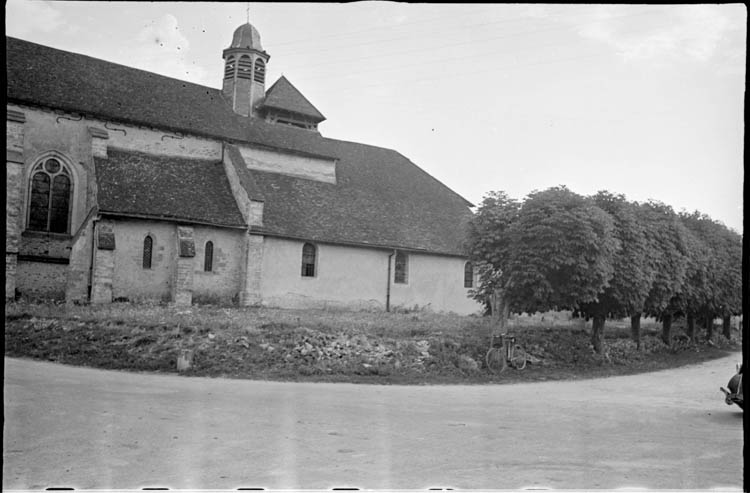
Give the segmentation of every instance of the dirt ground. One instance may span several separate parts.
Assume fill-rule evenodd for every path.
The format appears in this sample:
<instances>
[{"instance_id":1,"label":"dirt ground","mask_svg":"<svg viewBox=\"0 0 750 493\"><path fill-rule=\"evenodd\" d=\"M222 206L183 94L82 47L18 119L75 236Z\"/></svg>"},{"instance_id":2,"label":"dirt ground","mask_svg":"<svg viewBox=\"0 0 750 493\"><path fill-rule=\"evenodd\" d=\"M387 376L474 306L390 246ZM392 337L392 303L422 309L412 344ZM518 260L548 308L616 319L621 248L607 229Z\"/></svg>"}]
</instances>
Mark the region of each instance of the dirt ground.
<instances>
[{"instance_id":1,"label":"dirt ground","mask_svg":"<svg viewBox=\"0 0 750 493\"><path fill-rule=\"evenodd\" d=\"M743 411L725 404L717 387L725 385L742 355L736 353L727 358L655 373L587 380L496 385L406 386L266 382L184 377L96 370L5 357L4 489L40 489L50 487L93 489L160 487L187 489L232 489L242 487L281 489L352 487L379 489L421 489L435 487L469 489L518 489L526 487L564 489L608 489L624 487L654 489L743 489Z\"/></svg>"}]
</instances>

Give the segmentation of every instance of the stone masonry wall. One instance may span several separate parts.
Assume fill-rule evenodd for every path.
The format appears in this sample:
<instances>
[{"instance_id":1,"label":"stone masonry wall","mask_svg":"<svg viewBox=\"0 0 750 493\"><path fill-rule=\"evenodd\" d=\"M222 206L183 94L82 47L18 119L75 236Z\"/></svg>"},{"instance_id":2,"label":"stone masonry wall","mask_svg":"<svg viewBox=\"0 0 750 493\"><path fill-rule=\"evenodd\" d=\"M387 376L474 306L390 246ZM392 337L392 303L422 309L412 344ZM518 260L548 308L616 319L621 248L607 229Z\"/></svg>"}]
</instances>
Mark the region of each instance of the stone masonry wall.
<instances>
[{"instance_id":1,"label":"stone masonry wall","mask_svg":"<svg viewBox=\"0 0 750 493\"><path fill-rule=\"evenodd\" d=\"M110 303L113 299L113 283L115 268L116 242L112 240L115 232L115 225L112 221L102 220L94 224L94 261L92 281L91 303Z\"/></svg>"},{"instance_id":2,"label":"stone masonry wall","mask_svg":"<svg viewBox=\"0 0 750 493\"><path fill-rule=\"evenodd\" d=\"M243 287L243 247L242 243L246 234L244 230L238 230L195 225L194 230L194 235L196 255L193 260L193 301L199 303L230 303L237 298ZM213 259L211 271L205 271L205 262L206 244L210 240L213 245Z\"/></svg>"},{"instance_id":3,"label":"stone masonry wall","mask_svg":"<svg viewBox=\"0 0 750 493\"><path fill-rule=\"evenodd\" d=\"M263 298L261 292L262 286L264 243L264 236L250 234L246 236L246 263L244 271L245 276L243 289L240 298L240 304L243 306L249 306L259 304Z\"/></svg>"},{"instance_id":4,"label":"stone masonry wall","mask_svg":"<svg viewBox=\"0 0 750 493\"><path fill-rule=\"evenodd\" d=\"M13 299L15 295L17 274L17 254L11 253L6 253L6 269L5 286L6 300Z\"/></svg>"},{"instance_id":5,"label":"stone masonry wall","mask_svg":"<svg viewBox=\"0 0 750 493\"><path fill-rule=\"evenodd\" d=\"M17 273L17 258L20 248L21 214L23 170L23 147L25 115L20 111L8 109L6 123L6 151L7 155L6 164L6 277L5 287L6 299L10 299L15 296Z\"/></svg>"},{"instance_id":6,"label":"stone masonry wall","mask_svg":"<svg viewBox=\"0 0 750 493\"><path fill-rule=\"evenodd\" d=\"M125 298L131 301L140 301L147 300L170 301L174 265L173 260L176 256L175 241L176 229L174 224L164 222L130 219L126 220L118 219L115 234L115 242L117 246L117 262L115 266L114 298ZM151 268L144 268L143 263L144 254L143 249L145 236L150 236L152 240Z\"/></svg>"},{"instance_id":7,"label":"stone masonry wall","mask_svg":"<svg viewBox=\"0 0 750 493\"><path fill-rule=\"evenodd\" d=\"M93 241L94 221L96 217L95 210L92 210L77 234L73 239L71 243L71 247L69 265L67 272L65 295L66 302L71 303L82 303L89 300L90 270L91 269Z\"/></svg>"},{"instance_id":8,"label":"stone masonry wall","mask_svg":"<svg viewBox=\"0 0 750 493\"><path fill-rule=\"evenodd\" d=\"M34 262L19 260L17 263L17 288L23 295L38 298L61 300L65 298L65 284L67 265L41 262Z\"/></svg>"},{"instance_id":9,"label":"stone masonry wall","mask_svg":"<svg viewBox=\"0 0 750 493\"><path fill-rule=\"evenodd\" d=\"M195 257L195 251L194 232L192 227L184 226L177 226L177 255L175 259L176 264L172 295L172 301L177 305L189 305L192 303L193 281L193 261Z\"/></svg>"}]
</instances>

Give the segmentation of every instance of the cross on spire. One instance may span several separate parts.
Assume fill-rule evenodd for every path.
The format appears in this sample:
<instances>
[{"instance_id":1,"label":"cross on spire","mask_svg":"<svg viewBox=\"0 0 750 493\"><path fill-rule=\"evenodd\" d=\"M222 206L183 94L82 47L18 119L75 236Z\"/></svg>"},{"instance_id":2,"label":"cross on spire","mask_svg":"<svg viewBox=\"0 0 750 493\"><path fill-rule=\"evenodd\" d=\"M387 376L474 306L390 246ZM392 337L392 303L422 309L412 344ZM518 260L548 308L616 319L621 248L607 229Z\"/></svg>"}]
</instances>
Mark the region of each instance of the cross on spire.
<instances>
[{"instance_id":1,"label":"cross on spire","mask_svg":"<svg viewBox=\"0 0 750 493\"><path fill-rule=\"evenodd\" d=\"M247 2L246 13L247 19L247 23L249 23L249 16L250 2Z\"/></svg>"}]
</instances>

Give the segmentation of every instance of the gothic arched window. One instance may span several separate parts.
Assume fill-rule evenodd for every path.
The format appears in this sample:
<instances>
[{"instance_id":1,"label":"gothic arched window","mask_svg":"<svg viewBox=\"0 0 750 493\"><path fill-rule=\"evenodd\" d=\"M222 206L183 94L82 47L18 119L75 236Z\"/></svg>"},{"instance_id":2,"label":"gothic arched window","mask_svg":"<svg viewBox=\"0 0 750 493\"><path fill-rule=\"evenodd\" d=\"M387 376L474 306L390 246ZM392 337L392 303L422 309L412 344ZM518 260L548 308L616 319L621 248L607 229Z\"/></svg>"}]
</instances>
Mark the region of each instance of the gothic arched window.
<instances>
[{"instance_id":1,"label":"gothic arched window","mask_svg":"<svg viewBox=\"0 0 750 493\"><path fill-rule=\"evenodd\" d=\"M248 55L244 55L239 58L238 64L238 68L237 77L244 79L252 79L252 60Z\"/></svg>"},{"instance_id":2,"label":"gothic arched window","mask_svg":"<svg viewBox=\"0 0 750 493\"><path fill-rule=\"evenodd\" d=\"M145 237L143 245L143 269L151 269L152 264L153 242L153 238L149 235Z\"/></svg>"},{"instance_id":3,"label":"gothic arched window","mask_svg":"<svg viewBox=\"0 0 750 493\"><path fill-rule=\"evenodd\" d=\"M261 83L264 83L265 77L265 63L263 59L259 58L258 58L255 63L254 81Z\"/></svg>"},{"instance_id":4,"label":"gothic arched window","mask_svg":"<svg viewBox=\"0 0 750 493\"><path fill-rule=\"evenodd\" d=\"M212 272L213 256L213 243L210 241L208 241L205 246L204 255L204 272Z\"/></svg>"},{"instance_id":5,"label":"gothic arched window","mask_svg":"<svg viewBox=\"0 0 750 493\"><path fill-rule=\"evenodd\" d=\"M302 270L301 275L304 277L314 277L315 275L316 247L309 243L305 243L302 250Z\"/></svg>"},{"instance_id":6,"label":"gothic arched window","mask_svg":"<svg viewBox=\"0 0 750 493\"><path fill-rule=\"evenodd\" d=\"M58 159L48 158L37 164L31 175L28 222L27 226L28 230L56 233L68 233L70 228L70 217L72 197L72 180L70 172Z\"/></svg>"}]
</instances>

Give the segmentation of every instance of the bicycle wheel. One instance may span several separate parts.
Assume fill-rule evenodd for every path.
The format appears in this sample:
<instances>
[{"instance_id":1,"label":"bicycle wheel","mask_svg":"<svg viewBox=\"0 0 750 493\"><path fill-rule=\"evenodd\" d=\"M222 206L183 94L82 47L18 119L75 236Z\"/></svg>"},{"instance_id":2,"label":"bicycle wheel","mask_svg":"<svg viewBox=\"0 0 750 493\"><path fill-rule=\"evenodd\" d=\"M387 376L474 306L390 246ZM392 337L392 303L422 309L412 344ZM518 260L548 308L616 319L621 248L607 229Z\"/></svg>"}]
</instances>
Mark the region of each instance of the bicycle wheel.
<instances>
[{"instance_id":1,"label":"bicycle wheel","mask_svg":"<svg viewBox=\"0 0 750 493\"><path fill-rule=\"evenodd\" d=\"M507 367L507 362L505 358L504 352L504 348L496 348L494 347L489 349L486 355L486 360L487 368L491 371L495 373L502 373Z\"/></svg>"},{"instance_id":2,"label":"bicycle wheel","mask_svg":"<svg viewBox=\"0 0 750 493\"><path fill-rule=\"evenodd\" d=\"M510 364L517 370L522 370L525 368L527 361L527 356L524 350L517 346L514 350L514 354L511 360Z\"/></svg>"}]
</instances>

